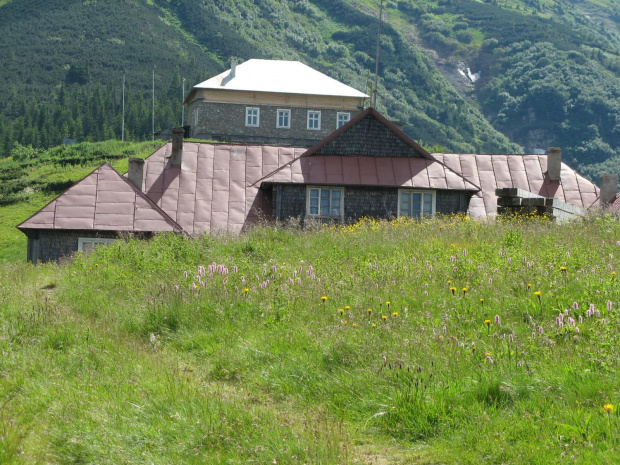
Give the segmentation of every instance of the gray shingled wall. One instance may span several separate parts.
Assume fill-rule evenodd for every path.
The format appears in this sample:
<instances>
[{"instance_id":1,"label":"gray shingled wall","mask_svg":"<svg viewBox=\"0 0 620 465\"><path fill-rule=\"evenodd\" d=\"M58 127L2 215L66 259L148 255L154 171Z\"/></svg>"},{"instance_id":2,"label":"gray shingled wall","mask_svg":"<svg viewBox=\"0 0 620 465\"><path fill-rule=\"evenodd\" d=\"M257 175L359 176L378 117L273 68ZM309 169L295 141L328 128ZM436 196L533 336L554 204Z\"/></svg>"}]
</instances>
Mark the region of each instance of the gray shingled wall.
<instances>
[{"instance_id":1,"label":"gray shingled wall","mask_svg":"<svg viewBox=\"0 0 620 465\"><path fill-rule=\"evenodd\" d=\"M338 110L314 109L321 111L321 130L307 130L307 108L291 108L284 106L248 105L204 102L197 99L189 105L188 111L191 128L191 136L195 138L248 143L263 143L275 145L284 144L299 146L312 146L336 130ZM259 127L245 127L246 107L260 107L260 114ZM291 125L290 129L276 127L277 109L291 109ZM193 114L194 110L198 110L198 125L195 125ZM352 119L360 112L350 111L350 118Z\"/></svg>"},{"instance_id":2,"label":"gray shingled wall","mask_svg":"<svg viewBox=\"0 0 620 465\"><path fill-rule=\"evenodd\" d=\"M117 237L116 232L104 232L96 233L92 231L49 230L41 230L28 232L27 260L36 263L43 263L51 261L56 261L70 256L78 251L78 238L83 237L114 238Z\"/></svg>"},{"instance_id":3,"label":"gray shingled wall","mask_svg":"<svg viewBox=\"0 0 620 465\"><path fill-rule=\"evenodd\" d=\"M398 207L398 188L386 187L371 187L353 186L344 188L344 222L352 222L363 217L368 217L380 219L389 219L397 217ZM306 185L298 185L283 184L274 186L272 196L274 208L274 217L279 221L286 221L292 218L299 218L303 221L306 214ZM471 193L466 191L444 190L438 190L436 194L436 212L442 214L467 213Z\"/></svg>"},{"instance_id":4,"label":"gray shingled wall","mask_svg":"<svg viewBox=\"0 0 620 465\"><path fill-rule=\"evenodd\" d=\"M422 154L406 143L389 128L371 114L367 116L333 140L327 143L313 154L316 155L357 156L390 157L402 157L425 158Z\"/></svg>"}]
</instances>

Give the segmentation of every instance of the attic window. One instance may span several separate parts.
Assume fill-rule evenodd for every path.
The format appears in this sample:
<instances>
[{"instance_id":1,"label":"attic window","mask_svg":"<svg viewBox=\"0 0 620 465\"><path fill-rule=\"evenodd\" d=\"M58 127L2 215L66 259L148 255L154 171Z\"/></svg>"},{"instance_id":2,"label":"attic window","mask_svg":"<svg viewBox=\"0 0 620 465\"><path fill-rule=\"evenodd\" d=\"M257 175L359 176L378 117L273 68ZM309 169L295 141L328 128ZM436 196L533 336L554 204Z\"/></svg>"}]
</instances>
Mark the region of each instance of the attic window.
<instances>
[{"instance_id":1,"label":"attic window","mask_svg":"<svg viewBox=\"0 0 620 465\"><path fill-rule=\"evenodd\" d=\"M436 204L436 200L435 191L419 191L400 189L398 195L399 195L398 206L398 216L417 218L425 216L430 216L435 214Z\"/></svg>"},{"instance_id":2,"label":"attic window","mask_svg":"<svg viewBox=\"0 0 620 465\"><path fill-rule=\"evenodd\" d=\"M78 251L80 252L87 253L93 250L98 245L109 245L116 240L112 238L90 238L80 237L78 240Z\"/></svg>"},{"instance_id":3,"label":"attic window","mask_svg":"<svg viewBox=\"0 0 620 465\"><path fill-rule=\"evenodd\" d=\"M346 112L338 112L337 115L337 129L341 127L350 121L350 113Z\"/></svg>"},{"instance_id":4,"label":"attic window","mask_svg":"<svg viewBox=\"0 0 620 465\"><path fill-rule=\"evenodd\" d=\"M343 214L344 192L344 188L334 188L310 186L307 190L307 216L311 217L330 218L342 218Z\"/></svg>"},{"instance_id":5,"label":"attic window","mask_svg":"<svg viewBox=\"0 0 620 465\"><path fill-rule=\"evenodd\" d=\"M307 129L310 130L320 130L321 128L321 112L319 111L312 110L308 110L307 117Z\"/></svg>"},{"instance_id":6,"label":"attic window","mask_svg":"<svg viewBox=\"0 0 620 465\"><path fill-rule=\"evenodd\" d=\"M257 107L246 107L246 124L244 124L248 127L259 127L259 123L260 109Z\"/></svg>"}]
</instances>

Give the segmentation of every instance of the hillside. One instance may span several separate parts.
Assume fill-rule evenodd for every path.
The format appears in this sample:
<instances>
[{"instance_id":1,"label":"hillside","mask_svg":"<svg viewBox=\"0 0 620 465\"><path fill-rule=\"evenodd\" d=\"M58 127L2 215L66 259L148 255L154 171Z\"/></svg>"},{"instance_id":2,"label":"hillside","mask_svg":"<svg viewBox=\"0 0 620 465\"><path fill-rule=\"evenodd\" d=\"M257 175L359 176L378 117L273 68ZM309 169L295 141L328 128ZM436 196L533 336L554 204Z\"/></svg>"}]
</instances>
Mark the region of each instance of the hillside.
<instances>
[{"instance_id":1,"label":"hillside","mask_svg":"<svg viewBox=\"0 0 620 465\"><path fill-rule=\"evenodd\" d=\"M620 462L618 431L620 299L615 273L618 267L619 223L603 216L565 225L521 219L487 224L456 218L360 224L316 231L259 227L240 237L208 236L194 240L162 235L149 242L127 238L61 265L30 266L22 263L0 265L0 462L7 464L55 463L140 464L226 464L230 463L355 465L588 463L607 464Z\"/></svg>"},{"instance_id":2,"label":"hillside","mask_svg":"<svg viewBox=\"0 0 620 465\"><path fill-rule=\"evenodd\" d=\"M197 0L118 0L114 2L14 0L0 4L0 46L9 53L0 75L11 85L1 89L0 148L6 156L15 140L24 145L51 147L66 137L88 140L120 138L121 86L124 71L127 78L127 127L129 138L142 139L151 137L151 84L155 70L156 130L181 124L182 78L188 87L227 68L230 57L298 59L350 85L368 91L374 70L378 2L345 0L246 0L201 2ZM620 171L620 134L615 125L620 106L619 9L612 1L514 0L479 2L472 0L385 1L379 84L379 110L405 123L404 129L415 139L427 145L459 152L515 152L521 150L507 138L531 151L555 145L563 146L566 159L586 174L595 177L603 171ZM480 77L474 83L465 75L467 68Z\"/></svg>"}]
</instances>

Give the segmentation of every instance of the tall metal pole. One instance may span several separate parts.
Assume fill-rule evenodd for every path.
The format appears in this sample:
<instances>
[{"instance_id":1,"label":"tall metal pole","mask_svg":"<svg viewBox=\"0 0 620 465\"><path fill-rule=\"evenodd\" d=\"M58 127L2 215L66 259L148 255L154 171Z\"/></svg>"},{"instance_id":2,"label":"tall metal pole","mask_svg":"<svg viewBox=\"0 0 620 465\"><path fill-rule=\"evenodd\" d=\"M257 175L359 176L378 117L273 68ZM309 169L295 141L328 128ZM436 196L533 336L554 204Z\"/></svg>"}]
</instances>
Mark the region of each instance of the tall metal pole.
<instances>
[{"instance_id":1,"label":"tall metal pole","mask_svg":"<svg viewBox=\"0 0 620 465\"><path fill-rule=\"evenodd\" d=\"M185 94L185 78L183 78L182 81L182 122L181 127L185 126L184 125L184 105L183 105Z\"/></svg>"},{"instance_id":2,"label":"tall metal pole","mask_svg":"<svg viewBox=\"0 0 620 465\"><path fill-rule=\"evenodd\" d=\"M155 115L155 77L154 73L155 69L154 65L152 76L152 140L154 140Z\"/></svg>"},{"instance_id":3,"label":"tall metal pole","mask_svg":"<svg viewBox=\"0 0 620 465\"><path fill-rule=\"evenodd\" d=\"M122 141L126 140L125 139L125 74L124 72L123 78L122 99Z\"/></svg>"},{"instance_id":4,"label":"tall metal pole","mask_svg":"<svg viewBox=\"0 0 620 465\"><path fill-rule=\"evenodd\" d=\"M381 0L378 27L377 43L376 52L376 65L375 72L374 95L374 106L376 107L377 102L378 80L379 63L380 47L381 28L382 24L382 18L383 0Z\"/></svg>"}]
</instances>

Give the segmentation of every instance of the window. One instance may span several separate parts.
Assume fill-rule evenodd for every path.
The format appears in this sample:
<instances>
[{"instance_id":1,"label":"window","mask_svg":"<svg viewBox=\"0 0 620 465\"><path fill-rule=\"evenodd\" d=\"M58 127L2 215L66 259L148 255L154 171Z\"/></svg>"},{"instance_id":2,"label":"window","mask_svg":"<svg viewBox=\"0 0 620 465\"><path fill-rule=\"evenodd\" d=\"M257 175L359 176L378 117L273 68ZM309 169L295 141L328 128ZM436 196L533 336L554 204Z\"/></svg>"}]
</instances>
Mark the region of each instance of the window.
<instances>
[{"instance_id":1,"label":"window","mask_svg":"<svg viewBox=\"0 0 620 465\"><path fill-rule=\"evenodd\" d=\"M307 129L312 130L320 130L321 128L321 112L319 111L309 110L307 114Z\"/></svg>"},{"instance_id":2,"label":"window","mask_svg":"<svg viewBox=\"0 0 620 465\"><path fill-rule=\"evenodd\" d=\"M424 216L429 216L435 213L435 191L425 191L399 190L398 216L403 216L417 218Z\"/></svg>"},{"instance_id":3,"label":"window","mask_svg":"<svg viewBox=\"0 0 620 465\"><path fill-rule=\"evenodd\" d=\"M107 246L116 240L112 238L86 238L80 237L78 240L78 251L85 253L92 251L96 245L102 244Z\"/></svg>"},{"instance_id":4,"label":"window","mask_svg":"<svg viewBox=\"0 0 620 465\"><path fill-rule=\"evenodd\" d=\"M340 188L314 187L308 187L307 194L307 216L341 218L343 215L343 200L344 190Z\"/></svg>"},{"instance_id":5,"label":"window","mask_svg":"<svg viewBox=\"0 0 620 465\"><path fill-rule=\"evenodd\" d=\"M290 128L290 120L291 110L287 109L278 109L277 112L277 128Z\"/></svg>"},{"instance_id":6,"label":"window","mask_svg":"<svg viewBox=\"0 0 620 465\"><path fill-rule=\"evenodd\" d=\"M259 116L260 112L259 108L253 107L246 107L246 126L249 127L259 127Z\"/></svg>"},{"instance_id":7,"label":"window","mask_svg":"<svg viewBox=\"0 0 620 465\"><path fill-rule=\"evenodd\" d=\"M344 112L338 112L337 115L337 129L341 127L350 121L350 113Z\"/></svg>"}]
</instances>

